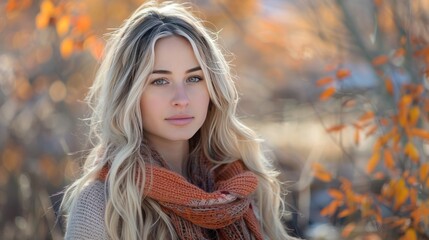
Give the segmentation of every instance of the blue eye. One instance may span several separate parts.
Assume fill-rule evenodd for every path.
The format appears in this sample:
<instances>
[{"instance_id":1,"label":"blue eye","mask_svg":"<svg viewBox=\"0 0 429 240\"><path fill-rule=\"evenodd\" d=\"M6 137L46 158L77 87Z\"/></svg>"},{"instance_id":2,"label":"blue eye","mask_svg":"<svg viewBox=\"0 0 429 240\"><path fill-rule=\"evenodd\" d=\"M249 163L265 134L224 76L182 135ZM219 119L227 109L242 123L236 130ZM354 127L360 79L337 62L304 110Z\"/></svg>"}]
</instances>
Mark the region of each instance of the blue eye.
<instances>
[{"instance_id":1,"label":"blue eye","mask_svg":"<svg viewBox=\"0 0 429 240\"><path fill-rule=\"evenodd\" d=\"M199 82L203 80L203 78L198 76L193 76L187 79L189 80L186 81L194 83Z\"/></svg>"},{"instance_id":2,"label":"blue eye","mask_svg":"<svg viewBox=\"0 0 429 240\"><path fill-rule=\"evenodd\" d=\"M168 84L168 81L165 79L156 79L150 83L153 85L163 85Z\"/></svg>"}]
</instances>

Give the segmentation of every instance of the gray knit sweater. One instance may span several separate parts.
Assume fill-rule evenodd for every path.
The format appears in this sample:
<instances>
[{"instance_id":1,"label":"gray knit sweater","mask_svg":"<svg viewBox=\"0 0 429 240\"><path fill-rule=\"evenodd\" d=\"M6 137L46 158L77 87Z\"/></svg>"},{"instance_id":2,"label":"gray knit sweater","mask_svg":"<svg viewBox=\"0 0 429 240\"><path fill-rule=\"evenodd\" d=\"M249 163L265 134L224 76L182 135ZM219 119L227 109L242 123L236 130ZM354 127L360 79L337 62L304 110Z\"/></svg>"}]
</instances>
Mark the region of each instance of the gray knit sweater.
<instances>
[{"instance_id":1,"label":"gray knit sweater","mask_svg":"<svg viewBox=\"0 0 429 240\"><path fill-rule=\"evenodd\" d=\"M105 206L106 200L104 183L98 180L87 184L72 205L69 215L65 237L66 240L71 239L100 239L105 240L109 239L105 227L104 222Z\"/></svg>"},{"instance_id":2,"label":"gray knit sweater","mask_svg":"<svg viewBox=\"0 0 429 240\"><path fill-rule=\"evenodd\" d=\"M99 240L109 240L105 226L104 221L106 198L105 186L103 182L97 180L90 183L86 186L84 188L74 202L69 213L69 217L67 222L65 238L67 240L83 239L88 240L96 239ZM253 204L256 217L259 219L259 212L257 209L255 204Z\"/></svg>"}]
</instances>

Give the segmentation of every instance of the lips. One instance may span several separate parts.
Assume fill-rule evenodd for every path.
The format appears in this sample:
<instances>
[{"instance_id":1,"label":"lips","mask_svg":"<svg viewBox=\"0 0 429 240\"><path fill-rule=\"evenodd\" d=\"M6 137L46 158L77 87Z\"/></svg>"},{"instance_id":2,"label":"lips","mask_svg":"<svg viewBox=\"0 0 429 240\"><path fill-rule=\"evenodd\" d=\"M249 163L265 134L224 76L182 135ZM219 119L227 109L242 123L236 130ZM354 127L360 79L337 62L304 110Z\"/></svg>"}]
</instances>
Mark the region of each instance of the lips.
<instances>
[{"instance_id":1,"label":"lips","mask_svg":"<svg viewBox=\"0 0 429 240\"><path fill-rule=\"evenodd\" d=\"M188 124L193 121L194 117L190 115L174 115L165 119L166 121L173 125L179 126L183 126Z\"/></svg>"}]
</instances>

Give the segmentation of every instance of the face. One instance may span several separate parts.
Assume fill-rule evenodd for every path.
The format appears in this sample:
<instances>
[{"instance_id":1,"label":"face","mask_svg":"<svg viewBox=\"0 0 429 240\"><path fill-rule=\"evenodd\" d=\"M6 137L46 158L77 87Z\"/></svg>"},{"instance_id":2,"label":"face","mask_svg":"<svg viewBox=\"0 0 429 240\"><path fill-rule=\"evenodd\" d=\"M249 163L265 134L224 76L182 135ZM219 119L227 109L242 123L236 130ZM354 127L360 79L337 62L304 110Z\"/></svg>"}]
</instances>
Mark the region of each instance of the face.
<instances>
[{"instance_id":1,"label":"face","mask_svg":"<svg viewBox=\"0 0 429 240\"><path fill-rule=\"evenodd\" d=\"M210 99L206 83L203 72L195 56L192 48L190 44L185 38L176 36L170 36L157 40L155 47L155 58L154 69L147 79L148 84L142 94L140 105L142 114L143 128L147 139L151 142L158 142L187 141L197 132L205 121Z\"/></svg>"}]
</instances>

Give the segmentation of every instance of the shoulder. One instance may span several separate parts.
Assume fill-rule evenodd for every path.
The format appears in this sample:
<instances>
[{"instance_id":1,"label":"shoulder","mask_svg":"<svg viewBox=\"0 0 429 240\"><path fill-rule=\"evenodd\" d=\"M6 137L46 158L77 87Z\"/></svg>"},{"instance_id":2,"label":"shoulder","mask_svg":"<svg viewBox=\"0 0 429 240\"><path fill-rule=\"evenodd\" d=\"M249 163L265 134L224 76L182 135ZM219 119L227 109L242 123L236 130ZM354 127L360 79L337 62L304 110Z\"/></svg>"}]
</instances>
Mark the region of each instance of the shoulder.
<instances>
[{"instance_id":1,"label":"shoulder","mask_svg":"<svg viewBox=\"0 0 429 240\"><path fill-rule=\"evenodd\" d=\"M70 210L67 225L65 239L108 239L104 221L106 198L105 183L97 180L92 182L85 186L74 201Z\"/></svg>"}]
</instances>

